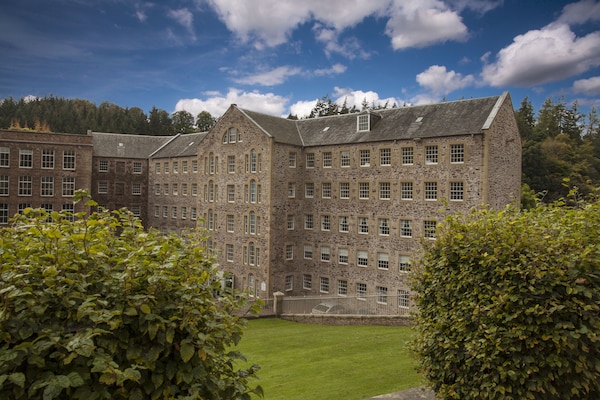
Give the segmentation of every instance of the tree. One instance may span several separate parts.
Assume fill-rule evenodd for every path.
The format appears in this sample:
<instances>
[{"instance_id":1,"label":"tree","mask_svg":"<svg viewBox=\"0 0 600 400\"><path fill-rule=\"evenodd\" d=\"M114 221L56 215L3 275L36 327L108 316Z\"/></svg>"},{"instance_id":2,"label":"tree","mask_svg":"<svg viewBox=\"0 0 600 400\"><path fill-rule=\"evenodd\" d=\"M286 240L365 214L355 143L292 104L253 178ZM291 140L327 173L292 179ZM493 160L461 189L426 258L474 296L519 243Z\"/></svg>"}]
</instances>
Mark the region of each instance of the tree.
<instances>
[{"instance_id":1,"label":"tree","mask_svg":"<svg viewBox=\"0 0 600 400\"><path fill-rule=\"evenodd\" d=\"M0 266L2 279L0 283L0 399L250 399L250 392L261 393L260 387L252 388L249 382L256 377L257 366L240 367L243 356L232 349L241 338L244 319L239 317L247 306L247 297L244 293L223 294L214 262L205 250L207 240L200 231L181 236L164 234L155 230L144 231L139 220L126 210L79 213L73 223L63 213L27 208L22 215L16 216L13 225L0 231ZM83 199L86 193L77 192L76 200ZM97 207L91 200L87 205Z\"/></svg>"},{"instance_id":2,"label":"tree","mask_svg":"<svg viewBox=\"0 0 600 400\"><path fill-rule=\"evenodd\" d=\"M420 369L440 399L485 399L494 400L529 399L552 400L600 398L600 341L597 334L600 329L600 200L595 199L588 203L581 202L572 191L568 202L574 207L567 207L564 201L538 206L523 212L512 206L502 210L476 210L469 214L448 217L436 233L436 240L427 243L422 263L417 269L414 282L417 331L415 348Z\"/></svg>"},{"instance_id":3,"label":"tree","mask_svg":"<svg viewBox=\"0 0 600 400\"><path fill-rule=\"evenodd\" d=\"M173 131L172 121L168 114L165 110L159 109L153 106L152 110L150 111L149 118L149 134L157 136L172 135Z\"/></svg>"},{"instance_id":4,"label":"tree","mask_svg":"<svg viewBox=\"0 0 600 400\"><path fill-rule=\"evenodd\" d=\"M212 117L212 115L207 111L203 111L198 114L196 121L196 125L199 131L202 132L207 132L216 124L217 120L216 118Z\"/></svg>"},{"instance_id":5,"label":"tree","mask_svg":"<svg viewBox=\"0 0 600 400\"><path fill-rule=\"evenodd\" d=\"M532 139L533 135L533 131L535 126L535 120L533 106L531 101L526 96L522 101L519 109L515 113L515 115L519 129L520 135L523 140L527 140Z\"/></svg>"},{"instance_id":6,"label":"tree","mask_svg":"<svg viewBox=\"0 0 600 400\"><path fill-rule=\"evenodd\" d=\"M192 114L187 111L183 110L182 111L178 111L172 114L172 124L173 132L182 134L194 132L194 118Z\"/></svg>"}]
</instances>

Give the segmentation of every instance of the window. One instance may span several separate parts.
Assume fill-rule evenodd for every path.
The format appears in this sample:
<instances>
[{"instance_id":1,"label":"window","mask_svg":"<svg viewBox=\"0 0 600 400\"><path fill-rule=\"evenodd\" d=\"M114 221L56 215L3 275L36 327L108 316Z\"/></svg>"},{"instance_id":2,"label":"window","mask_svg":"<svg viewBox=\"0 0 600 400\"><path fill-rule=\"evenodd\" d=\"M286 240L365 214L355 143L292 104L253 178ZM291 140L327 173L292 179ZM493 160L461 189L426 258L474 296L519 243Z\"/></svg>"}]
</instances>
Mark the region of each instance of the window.
<instances>
[{"instance_id":1,"label":"window","mask_svg":"<svg viewBox=\"0 0 600 400\"><path fill-rule=\"evenodd\" d=\"M181 186L181 191L182 195L183 195L187 196L188 194L188 184L186 183L182 183Z\"/></svg>"},{"instance_id":2,"label":"window","mask_svg":"<svg viewBox=\"0 0 600 400\"><path fill-rule=\"evenodd\" d=\"M192 172L197 173L198 171L198 164L197 160L192 160Z\"/></svg>"},{"instance_id":3,"label":"window","mask_svg":"<svg viewBox=\"0 0 600 400\"><path fill-rule=\"evenodd\" d=\"M163 168L163 172L165 173L169 173L169 164L168 162L164 162Z\"/></svg>"},{"instance_id":4,"label":"window","mask_svg":"<svg viewBox=\"0 0 600 400\"><path fill-rule=\"evenodd\" d=\"M291 275L287 275L285 278L285 290L288 291L293 290L293 276Z\"/></svg>"},{"instance_id":5,"label":"window","mask_svg":"<svg viewBox=\"0 0 600 400\"><path fill-rule=\"evenodd\" d=\"M42 176L41 179L41 188L40 195L45 197L48 196L54 196L54 177L50 176Z\"/></svg>"},{"instance_id":6,"label":"window","mask_svg":"<svg viewBox=\"0 0 600 400\"><path fill-rule=\"evenodd\" d=\"M378 269L384 270L388 270L389 268L389 257L388 253L378 253Z\"/></svg>"},{"instance_id":7,"label":"window","mask_svg":"<svg viewBox=\"0 0 600 400\"><path fill-rule=\"evenodd\" d=\"M405 165L413 165L414 161L414 152L413 147L402 147L402 164Z\"/></svg>"},{"instance_id":8,"label":"window","mask_svg":"<svg viewBox=\"0 0 600 400\"><path fill-rule=\"evenodd\" d=\"M53 210L53 205L49 203L43 203L40 205L40 209L41 208L48 213L51 213ZM48 218L48 222L50 222L52 220L50 215Z\"/></svg>"},{"instance_id":9,"label":"window","mask_svg":"<svg viewBox=\"0 0 600 400\"><path fill-rule=\"evenodd\" d=\"M337 284L338 288L338 295L342 296L346 296L347 294L347 281L345 280L338 280Z\"/></svg>"},{"instance_id":10,"label":"window","mask_svg":"<svg viewBox=\"0 0 600 400\"><path fill-rule=\"evenodd\" d=\"M303 277L303 289L307 289L308 290L312 289L312 276L310 275L304 274Z\"/></svg>"},{"instance_id":11,"label":"window","mask_svg":"<svg viewBox=\"0 0 600 400\"><path fill-rule=\"evenodd\" d=\"M109 164L108 160L99 160L99 164L98 168L99 172L108 172L109 168Z\"/></svg>"},{"instance_id":12,"label":"window","mask_svg":"<svg viewBox=\"0 0 600 400\"><path fill-rule=\"evenodd\" d=\"M192 220L196 220L197 218L197 211L196 207L191 207L190 210L190 219Z\"/></svg>"},{"instance_id":13,"label":"window","mask_svg":"<svg viewBox=\"0 0 600 400\"><path fill-rule=\"evenodd\" d=\"M388 290L386 287L376 286L377 303L380 304L387 304L387 294Z\"/></svg>"},{"instance_id":14,"label":"window","mask_svg":"<svg viewBox=\"0 0 600 400\"><path fill-rule=\"evenodd\" d=\"M348 249L344 248L340 248L339 250L338 248L338 263L343 264L348 264L348 259L349 261L348 254Z\"/></svg>"},{"instance_id":15,"label":"window","mask_svg":"<svg viewBox=\"0 0 600 400\"><path fill-rule=\"evenodd\" d=\"M350 167L350 155L349 151L342 151L340 154L340 166L343 167Z\"/></svg>"},{"instance_id":16,"label":"window","mask_svg":"<svg viewBox=\"0 0 600 400\"><path fill-rule=\"evenodd\" d=\"M156 162L155 165L155 172L156 174L160 174L161 168L161 166L159 162Z\"/></svg>"},{"instance_id":17,"label":"window","mask_svg":"<svg viewBox=\"0 0 600 400\"><path fill-rule=\"evenodd\" d=\"M308 198L313 198L314 196L314 183L310 182L309 182L305 184L305 197Z\"/></svg>"},{"instance_id":18,"label":"window","mask_svg":"<svg viewBox=\"0 0 600 400\"><path fill-rule=\"evenodd\" d=\"M369 117L368 113L363 115L359 115L357 119L357 131L359 132L368 131L369 129Z\"/></svg>"},{"instance_id":19,"label":"window","mask_svg":"<svg viewBox=\"0 0 600 400\"><path fill-rule=\"evenodd\" d=\"M249 214L249 233L252 235L256 234L256 215L254 211L251 211Z\"/></svg>"},{"instance_id":20,"label":"window","mask_svg":"<svg viewBox=\"0 0 600 400\"><path fill-rule=\"evenodd\" d=\"M229 262L233 262L234 251L233 246L232 244L226 244L226 260Z\"/></svg>"},{"instance_id":21,"label":"window","mask_svg":"<svg viewBox=\"0 0 600 400\"><path fill-rule=\"evenodd\" d=\"M163 186L163 194L165 195L169 195L169 185L168 183L164 183Z\"/></svg>"},{"instance_id":22,"label":"window","mask_svg":"<svg viewBox=\"0 0 600 400\"><path fill-rule=\"evenodd\" d=\"M330 215L322 215L321 218L321 230L324 231L330 231L331 223L331 219Z\"/></svg>"},{"instance_id":23,"label":"window","mask_svg":"<svg viewBox=\"0 0 600 400\"><path fill-rule=\"evenodd\" d=\"M9 167L10 165L10 149L7 147L0 147L0 167Z\"/></svg>"},{"instance_id":24,"label":"window","mask_svg":"<svg viewBox=\"0 0 600 400\"><path fill-rule=\"evenodd\" d=\"M323 155L323 160L322 158L324 168L331 168L332 166L332 153L330 152L324 152Z\"/></svg>"},{"instance_id":25,"label":"window","mask_svg":"<svg viewBox=\"0 0 600 400\"><path fill-rule=\"evenodd\" d=\"M179 169L179 165L178 161L173 161L172 166L173 173L178 173Z\"/></svg>"},{"instance_id":26,"label":"window","mask_svg":"<svg viewBox=\"0 0 600 400\"><path fill-rule=\"evenodd\" d=\"M250 155L250 172L254 173L257 172L257 154L255 149L252 149Z\"/></svg>"},{"instance_id":27,"label":"window","mask_svg":"<svg viewBox=\"0 0 600 400\"><path fill-rule=\"evenodd\" d=\"M406 255L399 255L399 272L410 272L411 268L411 264L410 257Z\"/></svg>"},{"instance_id":28,"label":"window","mask_svg":"<svg viewBox=\"0 0 600 400\"><path fill-rule=\"evenodd\" d=\"M192 183L191 186L191 192L192 196L197 196L198 191L198 187L197 183Z\"/></svg>"},{"instance_id":29,"label":"window","mask_svg":"<svg viewBox=\"0 0 600 400\"><path fill-rule=\"evenodd\" d=\"M136 174L141 174L142 172L142 164L143 163L137 161L133 162L133 173Z\"/></svg>"},{"instance_id":30,"label":"window","mask_svg":"<svg viewBox=\"0 0 600 400\"><path fill-rule=\"evenodd\" d=\"M410 220L400 220L400 236L406 238L411 238L412 236L412 221Z\"/></svg>"},{"instance_id":31,"label":"window","mask_svg":"<svg viewBox=\"0 0 600 400\"><path fill-rule=\"evenodd\" d=\"M369 182L360 182L359 185L359 199L369 199Z\"/></svg>"},{"instance_id":32,"label":"window","mask_svg":"<svg viewBox=\"0 0 600 400\"><path fill-rule=\"evenodd\" d=\"M290 230L294 230L294 216L292 215L288 215L287 218L287 229Z\"/></svg>"},{"instance_id":33,"label":"window","mask_svg":"<svg viewBox=\"0 0 600 400\"><path fill-rule=\"evenodd\" d=\"M8 175L0 175L0 196L8 196L9 194L9 183L10 183Z\"/></svg>"},{"instance_id":34,"label":"window","mask_svg":"<svg viewBox=\"0 0 600 400\"><path fill-rule=\"evenodd\" d=\"M356 292L357 298L362 300L366 299L367 287L368 286L364 283L357 283L356 286Z\"/></svg>"},{"instance_id":35,"label":"window","mask_svg":"<svg viewBox=\"0 0 600 400\"><path fill-rule=\"evenodd\" d=\"M291 152L289 153L288 162L288 166L291 168L296 168L296 154L295 152Z\"/></svg>"},{"instance_id":36,"label":"window","mask_svg":"<svg viewBox=\"0 0 600 400\"><path fill-rule=\"evenodd\" d=\"M311 214L306 214L304 217L304 228L307 230L312 230L313 228L313 215Z\"/></svg>"},{"instance_id":37,"label":"window","mask_svg":"<svg viewBox=\"0 0 600 400\"><path fill-rule=\"evenodd\" d=\"M378 221L378 231L379 235L386 236L390 235L390 228L389 219L387 218L380 218Z\"/></svg>"},{"instance_id":38,"label":"window","mask_svg":"<svg viewBox=\"0 0 600 400\"><path fill-rule=\"evenodd\" d=\"M175 206L173 206L171 210L171 218L177 218L177 207Z\"/></svg>"},{"instance_id":39,"label":"window","mask_svg":"<svg viewBox=\"0 0 600 400\"><path fill-rule=\"evenodd\" d=\"M391 149L389 148L382 148L384 149L380 149L380 165L383 166L390 166L391 164Z\"/></svg>"},{"instance_id":40,"label":"window","mask_svg":"<svg viewBox=\"0 0 600 400\"><path fill-rule=\"evenodd\" d=\"M27 203L19 203L18 206L18 212L19 214L23 214L26 208L31 208L31 204Z\"/></svg>"},{"instance_id":41,"label":"window","mask_svg":"<svg viewBox=\"0 0 600 400\"><path fill-rule=\"evenodd\" d=\"M188 171L188 162L189 161L186 160L182 161L182 171L183 173L187 173Z\"/></svg>"},{"instance_id":42,"label":"window","mask_svg":"<svg viewBox=\"0 0 600 400\"><path fill-rule=\"evenodd\" d=\"M404 200L412 200L413 198L413 183L411 182L401 182L401 199Z\"/></svg>"},{"instance_id":43,"label":"window","mask_svg":"<svg viewBox=\"0 0 600 400\"><path fill-rule=\"evenodd\" d=\"M450 162L455 164L464 163L465 154L464 153L464 144L451 144L450 147Z\"/></svg>"},{"instance_id":44,"label":"window","mask_svg":"<svg viewBox=\"0 0 600 400\"><path fill-rule=\"evenodd\" d=\"M424 185L425 187L424 192L425 200L437 200L437 182L425 182Z\"/></svg>"},{"instance_id":45,"label":"window","mask_svg":"<svg viewBox=\"0 0 600 400\"><path fill-rule=\"evenodd\" d=\"M75 151L73 150L65 150L63 153L63 169L68 170L74 170L75 168Z\"/></svg>"},{"instance_id":46,"label":"window","mask_svg":"<svg viewBox=\"0 0 600 400\"><path fill-rule=\"evenodd\" d=\"M324 262L329 262L330 260L330 250L329 246L321 246L321 261Z\"/></svg>"},{"instance_id":47,"label":"window","mask_svg":"<svg viewBox=\"0 0 600 400\"><path fill-rule=\"evenodd\" d=\"M347 216L339 216L339 232L343 232L345 233L349 232L349 217Z\"/></svg>"},{"instance_id":48,"label":"window","mask_svg":"<svg viewBox=\"0 0 600 400\"><path fill-rule=\"evenodd\" d=\"M288 183L288 198L295 198L295 183Z\"/></svg>"},{"instance_id":49,"label":"window","mask_svg":"<svg viewBox=\"0 0 600 400\"><path fill-rule=\"evenodd\" d=\"M327 199L331 198L331 183L327 182L328 183L322 183L322 198Z\"/></svg>"},{"instance_id":50,"label":"window","mask_svg":"<svg viewBox=\"0 0 600 400\"><path fill-rule=\"evenodd\" d=\"M368 265L368 252L363 250L359 250L358 252L357 250L357 266L362 267L367 267Z\"/></svg>"},{"instance_id":51,"label":"window","mask_svg":"<svg viewBox=\"0 0 600 400\"><path fill-rule=\"evenodd\" d=\"M437 164L438 162L438 147L437 145L433 145L431 146L425 146L425 164Z\"/></svg>"},{"instance_id":52,"label":"window","mask_svg":"<svg viewBox=\"0 0 600 400\"><path fill-rule=\"evenodd\" d=\"M75 177L63 177L62 186L62 196L66 196L65 197L69 196L74 196L75 188Z\"/></svg>"},{"instance_id":53,"label":"window","mask_svg":"<svg viewBox=\"0 0 600 400\"><path fill-rule=\"evenodd\" d=\"M328 293L329 291L329 278L325 277L320 277L320 292L323 293Z\"/></svg>"},{"instance_id":54,"label":"window","mask_svg":"<svg viewBox=\"0 0 600 400\"><path fill-rule=\"evenodd\" d=\"M55 160L54 155L55 155L54 150L44 149L42 151L42 156L41 165L42 169L53 169Z\"/></svg>"},{"instance_id":55,"label":"window","mask_svg":"<svg viewBox=\"0 0 600 400\"><path fill-rule=\"evenodd\" d=\"M154 207L154 217L159 217L160 215L160 206L156 205Z\"/></svg>"},{"instance_id":56,"label":"window","mask_svg":"<svg viewBox=\"0 0 600 400\"><path fill-rule=\"evenodd\" d=\"M235 143L237 139L237 129L235 128L229 128L226 136L224 136L224 140L223 143L227 143L227 141L230 143Z\"/></svg>"},{"instance_id":57,"label":"window","mask_svg":"<svg viewBox=\"0 0 600 400\"><path fill-rule=\"evenodd\" d=\"M382 200L387 200L391 199L391 186L390 182L380 182L379 185L379 198Z\"/></svg>"},{"instance_id":58,"label":"window","mask_svg":"<svg viewBox=\"0 0 600 400\"><path fill-rule=\"evenodd\" d=\"M67 213L65 215L66 220L73 221L74 219L73 212L74 214L74 204L72 203L62 204L62 209L63 213Z\"/></svg>"},{"instance_id":59,"label":"window","mask_svg":"<svg viewBox=\"0 0 600 400\"><path fill-rule=\"evenodd\" d=\"M178 195L179 191L179 187L177 183L173 183L172 186L172 193L174 196Z\"/></svg>"},{"instance_id":60,"label":"window","mask_svg":"<svg viewBox=\"0 0 600 400\"><path fill-rule=\"evenodd\" d=\"M368 149L364 149L366 150L360 150L360 166L369 166L370 164L370 150Z\"/></svg>"},{"instance_id":61,"label":"window","mask_svg":"<svg viewBox=\"0 0 600 400\"><path fill-rule=\"evenodd\" d=\"M168 208L167 206L163 206L162 209L162 214L163 218L167 218L168 216Z\"/></svg>"},{"instance_id":62,"label":"window","mask_svg":"<svg viewBox=\"0 0 600 400\"><path fill-rule=\"evenodd\" d=\"M256 203L257 201L257 187L256 182L255 180L251 180L250 183L250 202L252 203Z\"/></svg>"},{"instance_id":63,"label":"window","mask_svg":"<svg viewBox=\"0 0 600 400\"><path fill-rule=\"evenodd\" d=\"M236 156L232 155L227 156L228 173L235 173L235 157Z\"/></svg>"},{"instance_id":64,"label":"window","mask_svg":"<svg viewBox=\"0 0 600 400\"><path fill-rule=\"evenodd\" d=\"M30 176L19 176L18 181L18 195L21 196L32 196L32 177Z\"/></svg>"},{"instance_id":65,"label":"window","mask_svg":"<svg viewBox=\"0 0 600 400\"><path fill-rule=\"evenodd\" d=\"M226 228L227 232L232 233L234 232L234 215L227 215L226 218Z\"/></svg>"},{"instance_id":66,"label":"window","mask_svg":"<svg viewBox=\"0 0 600 400\"><path fill-rule=\"evenodd\" d=\"M313 250L312 245L304 245L304 259L312 259L313 255Z\"/></svg>"},{"instance_id":67,"label":"window","mask_svg":"<svg viewBox=\"0 0 600 400\"><path fill-rule=\"evenodd\" d=\"M368 222L368 218L366 217L358 217L358 233L361 234L368 234L369 230Z\"/></svg>"},{"instance_id":68,"label":"window","mask_svg":"<svg viewBox=\"0 0 600 400\"><path fill-rule=\"evenodd\" d=\"M249 265L256 265L256 251L255 244L252 242L250 242L248 247Z\"/></svg>"},{"instance_id":69,"label":"window","mask_svg":"<svg viewBox=\"0 0 600 400\"><path fill-rule=\"evenodd\" d=\"M431 239L435 239L436 221L427 220L425 221L424 222L424 237L427 238Z\"/></svg>"},{"instance_id":70,"label":"window","mask_svg":"<svg viewBox=\"0 0 600 400\"><path fill-rule=\"evenodd\" d=\"M462 201L464 198L464 183L460 181L452 181L449 183L450 187L450 200L453 201Z\"/></svg>"},{"instance_id":71,"label":"window","mask_svg":"<svg viewBox=\"0 0 600 400\"><path fill-rule=\"evenodd\" d=\"M307 153L306 156L306 168L314 168L314 164L315 158L314 153Z\"/></svg>"},{"instance_id":72,"label":"window","mask_svg":"<svg viewBox=\"0 0 600 400\"><path fill-rule=\"evenodd\" d=\"M285 254L286 260L292 260L293 258L293 245L291 244L287 244L285 247Z\"/></svg>"},{"instance_id":73,"label":"window","mask_svg":"<svg viewBox=\"0 0 600 400\"><path fill-rule=\"evenodd\" d=\"M33 166L33 150L20 150L19 153L19 167L22 168L32 168Z\"/></svg>"},{"instance_id":74,"label":"window","mask_svg":"<svg viewBox=\"0 0 600 400\"><path fill-rule=\"evenodd\" d=\"M406 290L401 289L399 290L398 291L398 304L399 308L409 308L410 303L410 299L409 292Z\"/></svg>"},{"instance_id":75,"label":"window","mask_svg":"<svg viewBox=\"0 0 600 400\"><path fill-rule=\"evenodd\" d=\"M131 207L131 211L134 216L139 218L141 215L141 207L138 205L134 205Z\"/></svg>"},{"instance_id":76,"label":"window","mask_svg":"<svg viewBox=\"0 0 600 400\"><path fill-rule=\"evenodd\" d=\"M142 193L141 187L141 183L133 183L132 186L132 195L141 195Z\"/></svg>"},{"instance_id":77,"label":"window","mask_svg":"<svg viewBox=\"0 0 600 400\"><path fill-rule=\"evenodd\" d=\"M233 203L235 200L235 186L233 185L227 185L227 196L228 202Z\"/></svg>"},{"instance_id":78,"label":"window","mask_svg":"<svg viewBox=\"0 0 600 400\"><path fill-rule=\"evenodd\" d=\"M349 199L350 197L350 186L349 182L340 182L339 186L340 188L340 199Z\"/></svg>"},{"instance_id":79,"label":"window","mask_svg":"<svg viewBox=\"0 0 600 400\"><path fill-rule=\"evenodd\" d=\"M4 203L0 203L0 224L7 224L9 219L9 211L8 204Z\"/></svg>"},{"instance_id":80,"label":"window","mask_svg":"<svg viewBox=\"0 0 600 400\"><path fill-rule=\"evenodd\" d=\"M155 183L154 186L154 194L156 195L160 195L161 193L161 188L159 183Z\"/></svg>"},{"instance_id":81,"label":"window","mask_svg":"<svg viewBox=\"0 0 600 400\"><path fill-rule=\"evenodd\" d=\"M208 192L209 190L208 196L209 202L213 202L214 200L214 183L213 181L209 181L208 188Z\"/></svg>"}]
</instances>

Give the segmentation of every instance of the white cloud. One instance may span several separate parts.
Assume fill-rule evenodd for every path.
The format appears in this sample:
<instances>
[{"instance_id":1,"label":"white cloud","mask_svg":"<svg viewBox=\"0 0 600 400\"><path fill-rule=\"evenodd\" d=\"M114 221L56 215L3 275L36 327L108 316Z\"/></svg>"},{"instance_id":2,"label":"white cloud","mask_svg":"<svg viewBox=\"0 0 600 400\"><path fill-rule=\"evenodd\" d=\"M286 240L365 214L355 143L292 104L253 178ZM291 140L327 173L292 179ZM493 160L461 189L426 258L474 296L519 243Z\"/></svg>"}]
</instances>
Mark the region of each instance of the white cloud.
<instances>
[{"instance_id":1,"label":"white cloud","mask_svg":"<svg viewBox=\"0 0 600 400\"><path fill-rule=\"evenodd\" d=\"M280 84L286 81L289 77L301 74L302 73L302 69L298 67L282 66L269 71L261 72L240 78L234 79L235 82L243 84L255 85L272 86Z\"/></svg>"},{"instance_id":2,"label":"white cloud","mask_svg":"<svg viewBox=\"0 0 600 400\"><path fill-rule=\"evenodd\" d=\"M563 9L563 11L557 22L572 25L595 21L600 21L600 2L593 0L583 0L578 2L567 4Z\"/></svg>"},{"instance_id":3,"label":"white cloud","mask_svg":"<svg viewBox=\"0 0 600 400\"><path fill-rule=\"evenodd\" d=\"M236 104L240 107L271 115L279 116L283 115L288 99L284 97L270 93L248 92L233 88L230 88L226 95L213 91L204 93L207 97L204 99L195 98L189 99L180 99L175 106L175 111L185 110L196 116L202 111L207 111L214 117L219 117L229 108L231 104Z\"/></svg>"},{"instance_id":4,"label":"white cloud","mask_svg":"<svg viewBox=\"0 0 600 400\"><path fill-rule=\"evenodd\" d=\"M556 81L580 74L592 68L600 65L600 30L579 38L573 33L568 25L561 23L552 23L539 30L532 30L513 39L513 43L501 50L496 57L495 62L485 65L482 72L483 80L493 86L515 85L520 86L529 86Z\"/></svg>"},{"instance_id":5,"label":"white cloud","mask_svg":"<svg viewBox=\"0 0 600 400\"><path fill-rule=\"evenodd\" d=\"M299 118L303 118L307 117L315 106L318 100L316 98L315 100L299 101L290 106L290 113L298 117Z\"/></svg>"},{"instance_id":6,"label":"white cloud","mask_svg":"<svg viewBox=\"0 0 600 400\"><path fill-rule=\"evenodd\" d=\"M362 107L362 103L366 100L370 107L373 103L378 106L383 106L388 102L388 107L392 107L394 103L398 106L403 105L399 100L392 97L388 98L380 98L378 92L370 91L365 92L361 90L354 90L350 88L345 88L335 87L333 93L334 101L341 107L345 101L348 108L352 108L354 105L359 111Z\"/></svg>"},{"instance_id":7,"label":"white cloud","mask_svg":"<svg viewBox=\"0 0 600 400\"><path fill-rule=\"evenodd\" d=\"M193 14L186 8L181 9L173 10L172 9L168 10L167 15L178 23L186 29L194 41L196 38L193 25Z\"/></svg>"},{"instance_id":8,"label":"white cloud","mask_svg":"<svg viewBox=\"0 0 600 400\"><path fill-rule=\"evenodd\" d=\"M471 75L462 76L463 75L452 70L448 71L445 66L433 65L426 70L416 75L416 81L429 92L429 95L424 96L422 95L423 98L438 97L449 94L454 91L471 85L475 82L475 78Z\"/></svg>"},{"instance_id":9,"label":"white cloud","mask_svg":"<svg viewBox=\"0 0 600 400\"><path fill-rule=\"evenodd\" d=\"M573 84L573 91L576 93L581 93L588 96L595 96L600 95L600 75L592 78L576 80Z\"/></svg>"},{"instance_id":10,"label":"white cloud","mask_svg":"<svg viewBox=\"0 0 600 400\"><path fill-rule=\"evenodd\" d=\"M327 76L340 74L344 73L347 69L348 68L344 65L338 63L333 65L329 68L323 69L317 69L313 71L314 75L317 76Z\"/></svg>"}]
</instances>

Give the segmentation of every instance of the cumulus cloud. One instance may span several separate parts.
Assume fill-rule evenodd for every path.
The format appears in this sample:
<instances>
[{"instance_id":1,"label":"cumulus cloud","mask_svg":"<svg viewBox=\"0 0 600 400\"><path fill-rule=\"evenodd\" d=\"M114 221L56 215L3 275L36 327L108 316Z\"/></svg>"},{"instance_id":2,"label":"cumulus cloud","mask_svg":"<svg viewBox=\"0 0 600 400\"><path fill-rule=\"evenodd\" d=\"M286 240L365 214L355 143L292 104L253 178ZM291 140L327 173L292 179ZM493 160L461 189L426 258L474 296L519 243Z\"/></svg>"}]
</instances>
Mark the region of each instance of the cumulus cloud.
<instances>
[{"instance_id":1,"label":"cumulus cloud","mask_svg":"<svg viewBox=\"0 0 600 400\"><path fill-rule=\"evenodd\" d=\"M295 103L290 106L290 113L300 118L304 118L308 116L317 103L318 99L303 101L299 101Z\"/></svg>"},{"instance_id":2,"label":"cumulus cloud","mask_svg":"<svg viewBox=\"0 0 600 400\"><path fill-rule=\"evenodd\" d=\"M576 80L573 84L573 91L576 93L580 93L589 96L595 96L600 95L600 75L592 78Z\"/></svg>"},{"instance_id":3,"label":"cumulus cloud","mask_svg":"<svg viewBox=\"0 0 600 400\"><path fill-rule=\"evenodd\" d=\"M203 111L208 111L213 117L219 117L229 108L231 104L236 104L240 107L271 115L279 116L283 115L288 99L284 97L270 93L261 93L256 91L248 92L233 88L230 88L226 95L219 92L206 92L204 99L195 98L189 99L180 99L175 106L175 111L180 111L185 110L196 116Z\"/></svg>"},{"instance_id":4,"label":"cumulus cloud","mask_svg":"<svg viewBox=\"0 0 600 400\"><path fill-rule=\"evenodd\" d=\"M186 8L181 9L173 10L172 9L168 10L167 15L172 19L185 28L193 39L195 40L196 36L195 35L193 24L193 13Z\"/></svg>"},{"instance_id":5,"label":"cumulus cloud","mask_svg":"<svg viewBox=\"0 0 600 400\"><path fill-rule=\"evenodd\" d=\"M280 84L286 81L289 77L301 74L302 73L302 69L298 67L286 66L282 66L271 70L257 73L240 78L234 79L235 82L243 84L255 85L272 86Z\"/></svg>"},{"instance_id":6,"label":"cumulus cloud","mask_svg":"<svg viewBox=\"0 0 600 400\"><path fill-rule=\"evenodd\" d=\"M336 75L344 73L347 69L348 68L344 65L339 63L333 65L329 68L323 69L317 69L313 71L314 75L317 76L327 76Z\"/></svg>"},{"instance_id":7,"label":"cumulus cloud","mask_svg":"<svg viewBox=\"0 0 600 400\"><path fill-rule=\"evenodd\" d=\"M445 66L433 65L426 70L416 75L416 80L419 84L421 86L427 90L428 94L417 96L416 102L421 103L430 99L438 99L442 96L457 90L474 84L475 80L474 76L470 75L465 76L452 70L448 71Z\"/></svg>"},{"instance_id":8,"label":"cumulus cloud","mask_svg":"<svg viewBox=\"0 0 600 400\"><path fill-rule=\"evenodd\" d=\"M587 22L600 21L600 2L596 2L596 0L583 0L578 2L567 4L563 9L563 11L557 22L571 25L582 24Z\"/></svg>"},{"instance_id":9,"label":"cumulus cloud","mask_svg":"<svg viewBox=\"0 0 600 400\"><path fill-rule=\"evenodd\" d=\"M360 110L364 101L365 101L370 105L374 104L377 106L383 106L387 103L390 108L394 104L399 105L402 103L397 99L392 97L386 98L381 98L377 92L369 91L356 90L349 88L342 88L336 86L333 93L334 101L341 106L345 101L348 108L352 108L354 106Z\"/></svg>"}]
</instances>

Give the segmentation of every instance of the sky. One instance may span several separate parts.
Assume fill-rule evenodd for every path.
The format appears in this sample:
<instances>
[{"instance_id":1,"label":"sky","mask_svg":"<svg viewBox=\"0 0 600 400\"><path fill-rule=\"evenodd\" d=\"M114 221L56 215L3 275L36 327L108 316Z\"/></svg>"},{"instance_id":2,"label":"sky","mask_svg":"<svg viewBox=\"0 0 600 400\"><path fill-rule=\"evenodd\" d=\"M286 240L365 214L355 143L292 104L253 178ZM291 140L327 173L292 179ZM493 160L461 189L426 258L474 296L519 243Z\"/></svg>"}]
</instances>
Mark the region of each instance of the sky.
<instances>
[{"instance_id":1,"label":"sky","mask_svg":"<svg viewBox=\"0 0 600 400\"><path fill-rule=\"evenodd\" d=\"M154 107L171 112L185 110L195 116L204 110L219 118L233 102L240 107L277 116L307 116L317 100L326 96L340 104L361 106L365 99L369 104L402 106L497 95L509 91L516 109L526 96L537 110L545 100L576 102L582 111L600 107L600 0L561 1L547 0L154 0L5 0L0 3L0 98L60 97L86 99L98 104L106 101L124 107L141 107L147 114Z\"/></svg>"}]
</instances>

